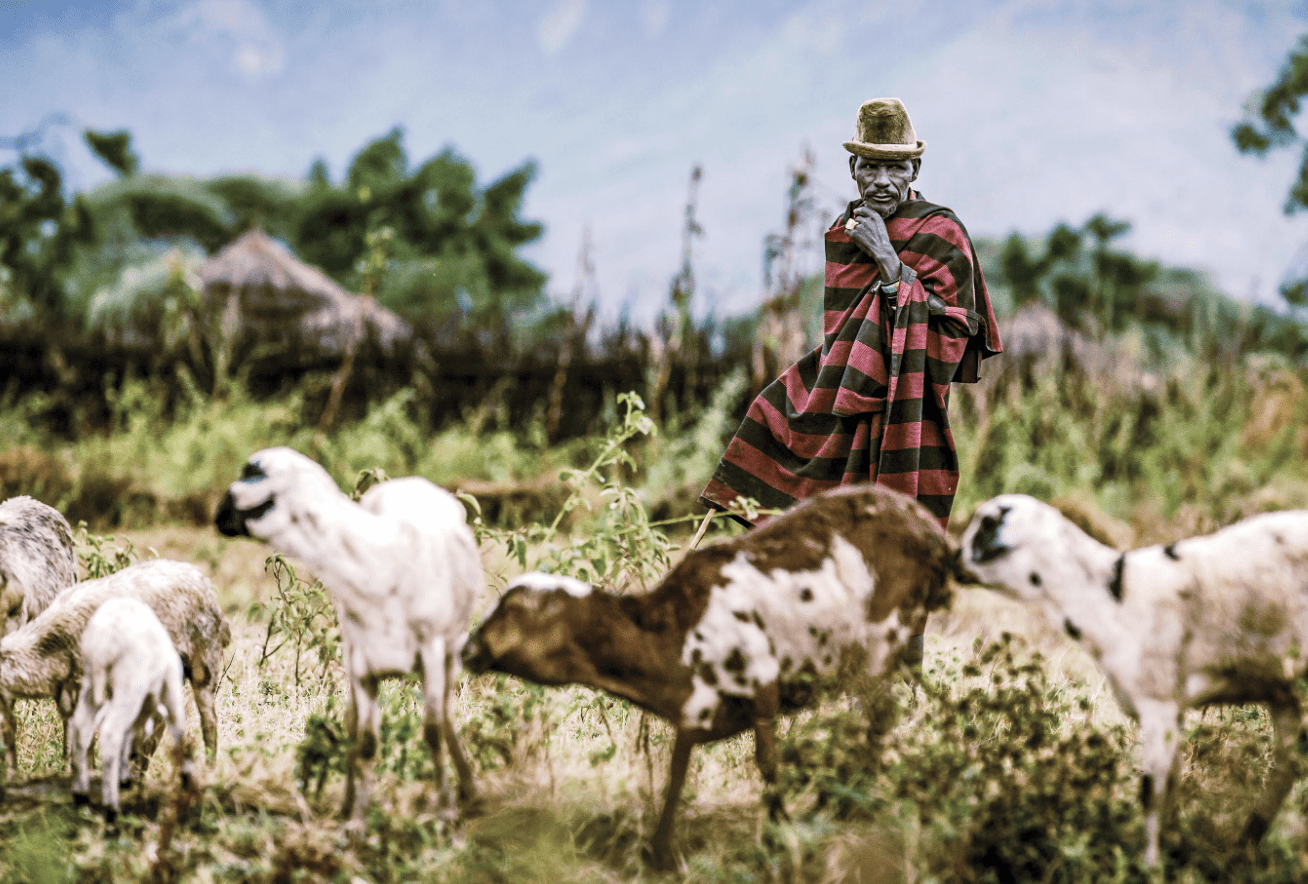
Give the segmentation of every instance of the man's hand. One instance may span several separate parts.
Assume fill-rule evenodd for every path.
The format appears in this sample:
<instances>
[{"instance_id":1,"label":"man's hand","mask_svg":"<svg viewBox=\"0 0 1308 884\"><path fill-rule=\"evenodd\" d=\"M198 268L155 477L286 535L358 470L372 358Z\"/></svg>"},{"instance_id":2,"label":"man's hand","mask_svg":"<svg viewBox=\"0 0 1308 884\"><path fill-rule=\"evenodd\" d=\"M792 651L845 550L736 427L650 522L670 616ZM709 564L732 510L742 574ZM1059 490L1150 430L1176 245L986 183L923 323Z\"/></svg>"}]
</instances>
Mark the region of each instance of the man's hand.
<instances>
[{"instance_id":1,"label":"man's hand","mask_svg":"<svg viewBox=\"0 0 1308 884\"><path fill-rule=\"evenodd\" d=\"M853 218L859 222L852 230L846 228L852 241L873 258L878 265L882 282L893 283L901 277L901 262L891 243L884 220L878 213L861 204L854 209Z\"/></svg>"}]
</instances>

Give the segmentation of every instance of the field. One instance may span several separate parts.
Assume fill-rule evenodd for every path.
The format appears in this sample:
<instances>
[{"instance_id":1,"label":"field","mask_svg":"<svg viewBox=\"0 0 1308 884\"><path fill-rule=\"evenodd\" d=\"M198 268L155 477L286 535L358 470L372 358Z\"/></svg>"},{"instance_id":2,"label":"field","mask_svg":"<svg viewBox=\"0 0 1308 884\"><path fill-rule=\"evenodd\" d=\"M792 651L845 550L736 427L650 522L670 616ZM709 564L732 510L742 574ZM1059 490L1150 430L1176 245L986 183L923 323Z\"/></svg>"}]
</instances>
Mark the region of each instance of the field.
<instances>
[{"instance_id":1,"label":"field","mask_svg":"<svg viewBox=\"0 0 1308 884\"><path fill-rule=\"evenodd\" d=\"M342 682L331 610L307 573L267 567L267 547L223 537L202 522L217 492L254 448L287 441L315 454L347 489L362 470L421 474L454 486L461 480L549 489L480 513L478 528L489 579L482 611L512 574L541 565L619 587L649 585L682 552L694 520L683 493L712 469L737 391L726 389L695 418L655 430L635 397L620 398L603 434L549 449L533 434L478 423L424 436L400 397L325 440L301 428L295 403L203 398L167 417L152 413L149 389L128 387L114 431L70 444L42 436L7 408L6 495L20 462L36 494L74 512L107 485L131 505L81 536L83 557L159 556L197 562L212 574L234 633L219 699L221 753L193 796L174 793L171 760L161 751L145 783L125 793L125 812L114 827L70 802L53 704L20 702L20 756L0 812L0 881L653 881L642 859L666 773L670 730L622 702L584 689L540 689L506 677L465 677L458 688L457 720L476 769L483 805L457 821L425 811L430 768L413 684L386 686L377 802L362 841L350 841L335 816L343 791ZM748 735L703 748L695 754L679 829L683 880L855 882L1144 881L1137 859L1144 840L1132 748L1134 732L1084 653L1024 610L983 590L959 590L952 610L931 620L922 687L898 681L899 723L882 739L869 738L861 711L839 696L782 726L782 781L791 822L768 821ZM958 529L976 503L999 490L1023 490L1054 500L1126 545L1184 536L1262 509L1307 505L1302 373L1274 365L1204 373L1185 368L1148 382L1107 384L1092 374L1052 374L1014 360L1013 367L956 402L966 483L955 512ZM1260 709L1237 708L1191 715L1175 816L1163 835L1167 876L1175 881L1299 881L1308 876L1304 788L1295 788L1258 852L1231 846L1265 771L1270 731Z\"/></svg>"},{"instance_id":2,"label":"field","mask_svg":"<svg viewBox=\"0 0 1308 884\"><path fill-rule=\"evenodd\" d=\"M163 872L186 880L545 881L658 880L640 860L665 776L670 730L627 705L585 689L541 690L501 677L466 677L457 693L461 732L476 761L485 808L472 818L453 823L423 811L430 762L420 736L420 707L412 684L386 688L379 800L363 845L351 844L336 819L343 779L332 771L319 792L314 765L329 766L329 739L343 706L339 666L305 654L297 683L293 654L284 649L259 666L268 623L247 615L251 602L275 599L279 585L264 572L265 549L251 540L229 540L203 528L164 527L122 532L116 542L211 567L235 632L220 701L220 757L163 856L155 852L170 799L171 763L161 752L144 787L130 790L116 830L69 803L53 704L21 703L21 771L3 806L7 880L148 880ZM878 747L867 744L861 715L839 700L789 722L782 732L787 762L783 774L794 823L767 822L748 735L701 749L694 759L681 834L687 881L1137 880L1133 860L1143 841L1130 758L1130 729L1085 654L1018 607L981 590L961 591L952 612L933 621L927 643L927 690L897 685L902 720ZM1193 717L1174 850L1187 858L1176 870L1181 881L1244 873L1247 880L1294 880L1304 872L1302 789L1286 804L1259 864L1223 849L1251 802L1269 742L1262 713L1240 710ZM306 762L303 753L315 745L322 755Z\"/></svg>"}]
</instances>

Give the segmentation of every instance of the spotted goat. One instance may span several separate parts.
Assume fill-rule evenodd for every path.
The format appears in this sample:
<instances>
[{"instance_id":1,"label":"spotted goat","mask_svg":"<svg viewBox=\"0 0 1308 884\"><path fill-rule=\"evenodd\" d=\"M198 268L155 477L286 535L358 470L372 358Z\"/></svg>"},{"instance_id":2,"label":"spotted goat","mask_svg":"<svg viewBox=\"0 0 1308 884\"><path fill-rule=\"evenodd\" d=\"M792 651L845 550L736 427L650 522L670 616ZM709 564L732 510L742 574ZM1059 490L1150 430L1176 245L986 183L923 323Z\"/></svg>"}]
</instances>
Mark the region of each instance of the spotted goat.
<instances>
[{"instance_id":1,"label":"spotted goat","mask_svg":"<svg viewBox=\"0 0 1308 884\"><path fill-rule=\"evenodd\" d=\"M674 868L673 827L693 747L753 728L768 810L775 816L785 815L776 787L778 715L812 705L827 686L863 695L871 717L878 689L912 635L921 631L929 611L948 605L957 558L935 520L914 499L878 486L856 486L817 496L737 538L689 552L650 593L618 596L566 577L533 573L516 578L464 648L464 662L471 671L500 671L546 685L585 684L625 698L674 724L676 734L664 803L651 847L655 866Z\"/></svg>"},{"instance_id":2,"label":"spotted goat","mask_svg":"<svg viewBox=\"0 0 1308 884\"><path fill-rule=\"evenodd\" d=\"M1308 510L1257 515L1209 535L1122 552L1093 540L1053 507L1025 495L1006 494L981 504L962 537L962 560L985 584L1039 609L1050 622L1079 642L1099 664L1124 710L1139 721L1143 770L1141 798L1146 818L1145 864L1157 865L1161 822L1176 780L1183 712L1190 708L1219 704L1263 703L1270 709L1276 740L1272 772L1241 836L1247 842L1259 842L1295 780L1294 745L1300 731L1302 711L1293 691L1294 681L1304 675L1302 651L1308 650Z\"/></svg>"}]
</instances>

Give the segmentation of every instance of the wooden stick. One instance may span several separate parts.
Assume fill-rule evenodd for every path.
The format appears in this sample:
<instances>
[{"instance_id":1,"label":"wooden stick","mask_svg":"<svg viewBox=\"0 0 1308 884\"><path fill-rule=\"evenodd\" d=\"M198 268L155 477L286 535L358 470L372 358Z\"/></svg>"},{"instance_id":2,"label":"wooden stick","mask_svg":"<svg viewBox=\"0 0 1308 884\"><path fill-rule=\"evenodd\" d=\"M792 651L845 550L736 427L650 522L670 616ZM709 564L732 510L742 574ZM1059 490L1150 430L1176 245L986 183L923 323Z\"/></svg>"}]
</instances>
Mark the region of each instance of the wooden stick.
<instances>
[{"instance_id":1,"label":"wooden stick","mask_svg":"<svg viewBox=\"0 0 1308 884\"><path fill-rule=\"evenodd\" d=\"M711 521L718 512L710 508L688 548L692 550L696 548L702 539Z\"/></svg>"}]
</instances>

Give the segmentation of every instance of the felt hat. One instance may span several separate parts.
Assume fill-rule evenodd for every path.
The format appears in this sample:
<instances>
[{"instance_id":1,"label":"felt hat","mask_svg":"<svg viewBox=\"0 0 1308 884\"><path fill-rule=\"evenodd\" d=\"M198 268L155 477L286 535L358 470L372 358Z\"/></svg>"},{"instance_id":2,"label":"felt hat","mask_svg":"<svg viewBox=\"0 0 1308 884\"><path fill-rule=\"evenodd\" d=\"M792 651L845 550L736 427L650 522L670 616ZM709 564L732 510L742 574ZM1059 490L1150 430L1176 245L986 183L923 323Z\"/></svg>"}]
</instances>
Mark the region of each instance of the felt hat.
<instances>
[{"instance_id":1,"label":"felt hat","mask_svg":"<svg viewBox=\"0 0 1308 884\"><path fill-rule=\"evenodd\" d=\"M912 159L920 156L926 148L926 142L918 140L904 104L899 98L877 98L864 102L859 108L854 139L842 143L846 150L858 156L871 159Z\"/></svg>"}]
</instances>

